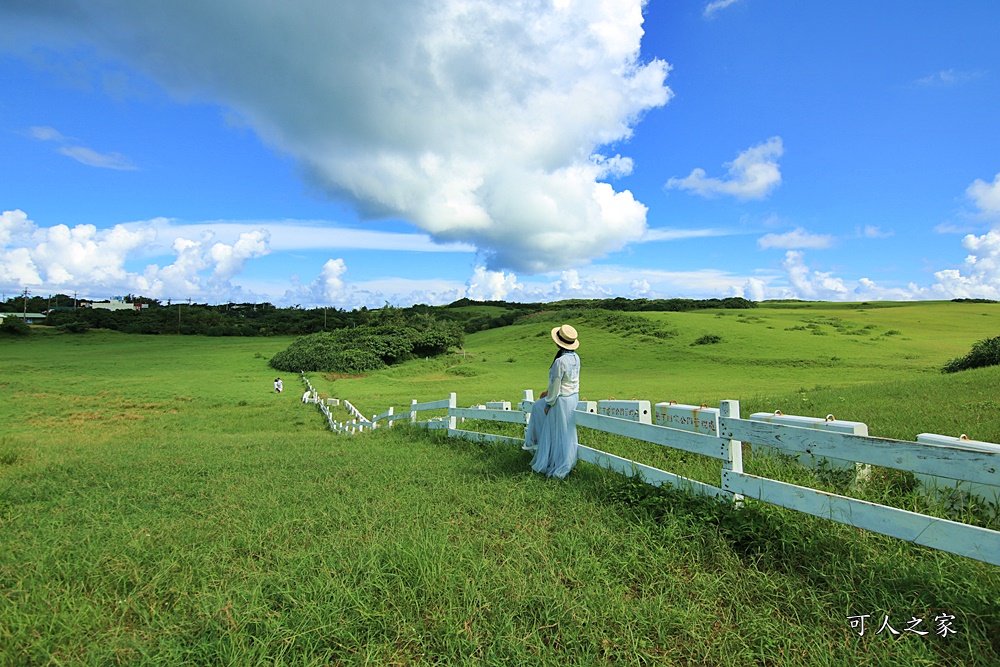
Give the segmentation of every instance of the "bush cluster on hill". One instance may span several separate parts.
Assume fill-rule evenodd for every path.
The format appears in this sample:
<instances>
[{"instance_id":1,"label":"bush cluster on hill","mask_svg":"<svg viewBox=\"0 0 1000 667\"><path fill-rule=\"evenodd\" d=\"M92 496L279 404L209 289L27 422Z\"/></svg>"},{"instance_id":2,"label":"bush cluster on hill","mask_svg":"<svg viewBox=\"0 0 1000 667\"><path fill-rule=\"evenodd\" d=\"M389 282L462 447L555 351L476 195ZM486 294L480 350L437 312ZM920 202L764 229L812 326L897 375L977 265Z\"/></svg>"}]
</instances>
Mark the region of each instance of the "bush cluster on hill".
<instances>
[{"instance_id":1,"label":"bush cluster on hill","mask_svg":"<svg viewBox=\"0 0 1000 667\"><path fill-rule=\"evenodd\" d=\"M705 334L697 339L691 343L691 346L700 345L718 344L722 342L722 338L718 335L712 334Z\"/></svg>"},{"instance_id":2,"label":"bush cluster on hill","mask_svg":"<svg viewBox=\"0 0 1000 667\"><path fill-rule=\"evenodd\" d=\"M945 373L952 373L964 370L989 366L1000 365L1000 336L977 341L968 354L950 361L941 369Z\"/></svg>"},{"instance_id":3,"label":"bush cluster on hill","mask_svg":"<svg viewBox=\"0 0 1000 667\"><path fill-rule=\"evenodd\" d=\"M6 317L0 325L0 334L15 336L25 336L31 334L31 329L29 325L21 319L17 317Z\"/></svg>"},{"instance_id":4,"label":"bush cluster on hill","mask_svg":"<svg viewBox=\"0 0 1000 667\"><path fill-rule=\"evenodd\" d=\"M461 328L452 323L440 322L424 315L406 319L398 315L395 321L313 334L298 338L286 349L273 356L269 363L274 368L285 372L314 371L359 374L383 368L389 365L417 357L442 354L452 347L461 347L464 335Z\"/></svg>"},{"instance_id":5,"label":"bush cluster on hill","mask_svg":"<svg viewBox=\"0 0 1000 667\"><path fill-rule=\"evenodd\" d=\"M676 336L677 332L672 329L665 328L662 324L641 316L627 314L623 312L593 309L580 311L566 311L560 314L564 317L578 319L590 325L624 337L637 336L643 336L661 339L668 339Z\"/></svg>"}]
</instances>

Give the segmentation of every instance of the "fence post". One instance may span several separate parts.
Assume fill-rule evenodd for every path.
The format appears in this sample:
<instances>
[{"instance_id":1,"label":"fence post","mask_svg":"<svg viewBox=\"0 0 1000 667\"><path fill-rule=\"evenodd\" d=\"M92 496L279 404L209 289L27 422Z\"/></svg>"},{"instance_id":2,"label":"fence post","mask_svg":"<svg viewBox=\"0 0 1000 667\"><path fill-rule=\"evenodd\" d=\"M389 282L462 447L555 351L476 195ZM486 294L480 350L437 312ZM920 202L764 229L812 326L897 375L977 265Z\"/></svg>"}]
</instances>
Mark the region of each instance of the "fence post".
<instances>
[{"instance_id":1,"label":"fence post","mask_svg":"<svg viewBox=\"0 0 1000 667\"><path fill-rule=\"evenodd\" d=\"M455 392L451 392L449 398L449 417L448 424L450 430L455 430L457 427L457 418L451 415L451 410L457 408L457 396Z\"/></svg>"},{"instance_id":2,"label":"fence post","mask_svg":"<svg viewBox=\"0 0 1000 667\"><path fill-rule=\"evenodd\" d=\"M411 424L416 424L417 419L416 411L411 407L417 404L417 399L412 399L411 402L410 420Z\"/></svg>"},{"instance_id":3,"label":"fence post","mask_svg":"<svg viewBox=\"0 0 1000 667\"><path fill-rule=\"evenodd\" d=\"M523 397L521 405L519 406L522 411L525 409L524 402L534 402L534 394L532 389L523 390ZM530 412L529 414L529 420L530 418Z\"/></svg>"},{"instance_id":4,"label":"fence post","mask_svg":"<svg viewBox=\"0 0 1000 667\"><path fill-rule=\"evenodd\" d=\"M734 472L743 473L742 445L741 441L729 439L727 448L728 460L723 461L723 468ZM720 402L720 417L740 419L740 409L739 402L735 400L724 400ZM743 503L743 494L733 494L734 504L738 507L742 507Z\"/></svg>"},{"instance_id":5,"label":"fence post","mask_svg":"<svg viewBox=\"0 0 1000 667\"><path fill-rule=\"evenodd\" d=\"M388 428L392 428L394 423L391 419L391 418L394 413L393 411L394 409L391 405L388 409L388 413L387 418L389 419L388 424Z\"/></svg>"}]
</instances>

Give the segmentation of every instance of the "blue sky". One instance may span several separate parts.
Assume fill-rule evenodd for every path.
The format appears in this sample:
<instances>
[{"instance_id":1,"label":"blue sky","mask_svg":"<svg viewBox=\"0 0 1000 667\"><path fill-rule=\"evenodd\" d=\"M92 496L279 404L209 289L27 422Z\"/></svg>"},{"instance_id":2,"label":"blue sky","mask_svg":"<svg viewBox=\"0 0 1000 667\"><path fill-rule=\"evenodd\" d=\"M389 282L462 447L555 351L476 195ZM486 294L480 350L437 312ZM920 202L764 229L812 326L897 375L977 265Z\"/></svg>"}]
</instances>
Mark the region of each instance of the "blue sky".
<instances>
[{"instance_id":1,"label":"blue sky","mask_svg":"<svg viewBox=\"0 0 1000 667\"><path fill-rule=\"evenodd\" d=\"M4 294L72 292L97 298L126 293L213 302L252 300L343 307L447 303L463 296L528 301L607 296L788 298L846 300L1000 297L1000 6L992 0L793 3L772 0L648 1L557 0L522 4L447 0L276 4L262 0L179 0L155 5L114 0L5 0L0 5L0 286Z\"/></svg>"}]
</instances>

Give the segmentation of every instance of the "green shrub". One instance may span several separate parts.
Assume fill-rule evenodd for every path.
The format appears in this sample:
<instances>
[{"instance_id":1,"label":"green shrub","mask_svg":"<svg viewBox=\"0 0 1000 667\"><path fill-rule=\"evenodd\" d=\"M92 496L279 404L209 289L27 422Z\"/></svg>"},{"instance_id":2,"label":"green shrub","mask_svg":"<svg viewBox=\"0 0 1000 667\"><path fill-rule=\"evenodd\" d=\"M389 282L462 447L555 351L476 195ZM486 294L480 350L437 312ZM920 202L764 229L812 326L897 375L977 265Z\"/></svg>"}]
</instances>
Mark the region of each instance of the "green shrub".
<instances>
[{"instance_id":1,"label":"green shrub","mask_svg":"<svg viewBox=\"0 0 1000 667\"><path fill-rule=\"evenodd\" d=\"M65 333L73 333L77 334L84 333L91 328L88 323L81 321L73 321L60 325L56 329Z\"/></svg>"},{"instance_id":2,"label":"green shrub","mask_svg":"<svg viewBox=\"0 0 1000 667\"><path fill-rule=\"evenodd\" d=\"M590 309L592 310L565 311L560 314L562 319L577 319L589 325L623 337L644 336L662 340L677 336L676 330L668 329L661 323L639 315L633 315L622 312Z\"/></svg>"},{"instance_id":3,"label":"green shrub","mask_svg":"<svg viewBox=\"0 0 1000 667\"><path fill-rule=\"evenodd\" d=\"M439 322L427 316L417 316L407 320L397 313L392 313L390 318L384 318L385 323L374 324L309 335L297 339L286 349L274 355L268 363L274 368L285 372L314 371L361 374L381 369L393 364L419 356L423 357L434 356L461 345L464 335L462 329L453 322Z\"/></svg>"},{"instance_id":4,"label":"green shrub","mask_svg":"<svg viewBox=\"0 0 1000 667\"><path fill-rule=\"evenodd\" d=\"M6 317L0 325L0 333L16 336L25 336L31 334L30 326L24 321L17 317Z\"/></svg>"},{"instance_id":5,"label":"green shrub","mask_svg":"<svg viewBox=\"0 0 1000 667\"><path fill-rule=\"evenodd\" d=\"M692 346L696 345L717 344L723 341L720 336L712 334L707 334L702 336L696 340L691 344Z\"/></svg>"},{"instance_id":6,"label":"green shrub","mask_svg":"<svg viewBox=\"0 0 1000 667\"><path fill-rule=\"evenodd\" d=\"M952 373L968 369L986 367L1000 364L1000 336L977 341L965 356L951 360L942 369L943 373Z\"/></svg>"}]
</instances>

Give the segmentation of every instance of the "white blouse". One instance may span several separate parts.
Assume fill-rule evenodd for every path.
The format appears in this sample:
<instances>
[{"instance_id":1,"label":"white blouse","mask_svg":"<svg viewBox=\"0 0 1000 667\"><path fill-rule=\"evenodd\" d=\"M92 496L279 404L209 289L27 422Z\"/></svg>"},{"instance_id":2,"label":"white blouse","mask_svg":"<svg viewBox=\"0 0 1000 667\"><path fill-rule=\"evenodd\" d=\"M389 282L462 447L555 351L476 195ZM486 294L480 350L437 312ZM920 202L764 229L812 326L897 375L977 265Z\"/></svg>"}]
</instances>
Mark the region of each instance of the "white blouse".
<instances>
[{"instance_id":1,"label":"white blouse","mask_svg":"<svg viewBox=\"0 0 1000 667\"><path fill-rule=\"evenodd\" d=\"M545 400L550 406L555 404L559 396L566 396L580 392L579 391L580 357L574 352L568 352L556 359L550 368L549 377L549 384Z\"/></svg>"}]
</instances>

